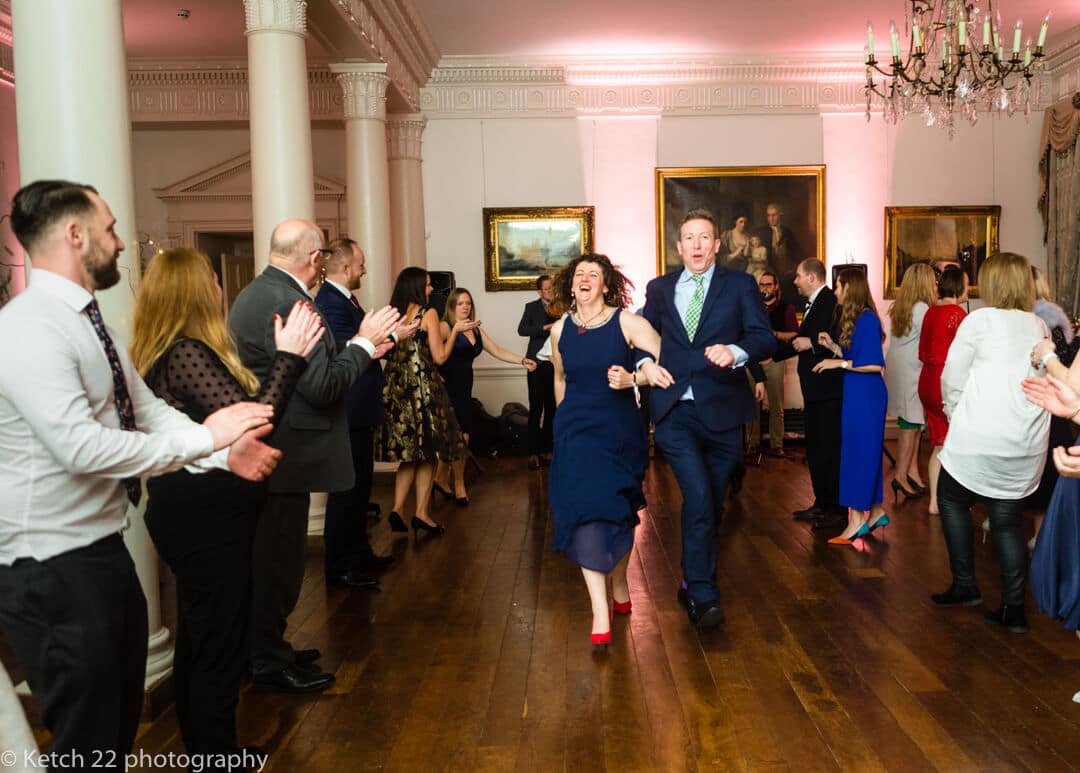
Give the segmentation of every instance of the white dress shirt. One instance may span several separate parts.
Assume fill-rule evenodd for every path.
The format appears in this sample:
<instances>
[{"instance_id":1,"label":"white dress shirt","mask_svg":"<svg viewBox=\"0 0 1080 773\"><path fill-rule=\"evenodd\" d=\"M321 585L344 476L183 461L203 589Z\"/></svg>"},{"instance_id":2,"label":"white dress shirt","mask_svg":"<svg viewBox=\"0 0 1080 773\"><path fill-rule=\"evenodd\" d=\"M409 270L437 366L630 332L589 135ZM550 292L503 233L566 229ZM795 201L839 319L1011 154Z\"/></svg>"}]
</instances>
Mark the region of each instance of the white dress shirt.
<instances>
[{"instance_id":1,"label":"white dress shirt","mask_svg":"<svg viewBox=\"0 0 1080 773\"><path fill-rule=\"evenodd\" d=\"M122 481L128 477L168 473L214 451L211 432L157 398L138 375L124 346L116 347L133 405L137 431L122 431L114 399L112 373L105 351L84 309L93 298L84 288L52 272L34 268L28 288L0 310L0 468L0 565L9 565L23 556L44 560L119 532L126 526L127 495Z\"/></svg>"},{"instance_id":2,"label":"white dress shirt","mask_svg":"<svg viewBox=\"0 0 1080 773\"><path fill-rule=\"evenodd\" d=\"M961 323L949 349L941 380L944 409L951 422L939 459L943 466L956 481L977 494L996 499L1015 500L1027 496L1038 487L1047 452L1050 417L1048 412L1028 401L1020 387L1023 378L1039 374L1030 366L1031 348L1049 334L1045 323L1029 311L980 308L968 314Z\"/></svg>"}]
</instances>

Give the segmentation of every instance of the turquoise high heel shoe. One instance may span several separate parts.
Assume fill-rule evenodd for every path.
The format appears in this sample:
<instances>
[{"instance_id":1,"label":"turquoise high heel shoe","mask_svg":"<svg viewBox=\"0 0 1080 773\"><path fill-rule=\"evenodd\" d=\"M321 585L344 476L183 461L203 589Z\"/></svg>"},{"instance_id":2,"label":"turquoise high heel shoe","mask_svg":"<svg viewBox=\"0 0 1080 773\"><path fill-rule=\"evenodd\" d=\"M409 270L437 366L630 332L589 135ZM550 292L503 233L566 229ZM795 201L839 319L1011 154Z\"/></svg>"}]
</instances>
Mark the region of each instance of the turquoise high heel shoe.
<instances>
[{"instance_id":1,"label":"turquoise high heel shoe","mask_svg":"<svg viewBox=\"0 0 1080 773\"><path fill-rule=\"evenodd\" d=\"M879 528L883 528L891 523L888 514L884 514L875 521L872 526L869 526L868 533L872 533L874 531Z\"/></svg>"},{"instance_id":2,"label":"turquoise high heel shoe","mask_svg":"<svg viewBox=\"0 0 1080 773\"><path fill-rule=\"evenodd\" d=\"M871 530L868 523L863 523L857 531L848 538L844 538L839 536L828 540L828 544L845 545L849 545L853 544L854 540L864 537L869 534Z\"/></svg>"}]
</instances>

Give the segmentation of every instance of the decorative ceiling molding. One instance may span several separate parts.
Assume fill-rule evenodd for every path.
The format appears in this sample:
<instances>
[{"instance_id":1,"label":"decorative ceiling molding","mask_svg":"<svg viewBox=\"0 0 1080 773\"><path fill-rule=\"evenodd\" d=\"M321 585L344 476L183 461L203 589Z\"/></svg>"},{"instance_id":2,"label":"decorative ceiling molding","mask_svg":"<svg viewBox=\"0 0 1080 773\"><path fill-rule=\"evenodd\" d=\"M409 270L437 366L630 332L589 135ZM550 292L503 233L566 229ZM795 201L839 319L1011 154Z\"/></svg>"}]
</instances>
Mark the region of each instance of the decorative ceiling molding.
<instances>
[{"instance_id":1,"label":"decorative ceiling molding","mask_svg":"<svg viewBox=\"0 0 1080 773\"><path fill-rule=\"evenodd\" d=\"M679 114L694 115L723 113L780 112L857 112L865 109L865 69L849 57L825 56L798 62L768 59L731 61L709 59L637 58L633 61L596 58L556 63L541 60L521 64L452 57L445 57L422 92L422 110L430 118L478 116Z\"/></svg>"},{"instance_id":2,"label":"decorative ceiling molding","mask_svg":"<svg viewBox=\"0 0 1080 773\"><path fill-rule=\"evenodd\" d=\"M250 201L251 197L251 153L245 153L162 188L155 188L154 193L163 202ZM347 187L341 182L316 175L314 179L314 193L316 199L335 200L345 195ZM231 186L226 183L233 181Z\"/></svg>"},{"instance_id":3,"label":"decorative ceiling molding","mask_svg":"<svg viewBox=\"0 0 1080 773\"><path fill-rule=\"evenodd\" d=\"M307 33L307 0L244 0L246 32L250 33L263 31L290 32L305 38Z\"/></svg>"},{"instance_id":4,"label":"decorative ceiling molding","mask_svg":"<svg viewBox=\"0 0 1080 773\"><path fill-rule=\"evenodd\" d=\"M249 117L248 77L245 60L222 60L215 62L182 62L172 61L154 62L142 60L129 62L129 90L131 119L133 123L155 123L233 121L247 121ZM323 65L308 70L308 80L311 115L313 120L333 120L343 118L342 92L329 69Z\"/></svg>"},{"instance_id":5,"label":"decorative ceiling molding","mask_svg":"<svg viewBox=\"0 0 1080 773\"><path fill-rule=\"evenodd\" d=\"M1052 50L1047 57L1047 68L1052 74L1053 82L1051 99L1044 102L1068 98L1080 91L1080 27L1077 27L1054 40Z\"/></svg>"},{"instance_id":6,"label":"decorative ceiling molding","mask_svg":"<svg viewBox=\"0 0 1080 773\"><path fill-rule=\"evenodd\" d=\"M407 104L414 110L419 108L421 86L428 81L438 59L438 52L428 31L411 0L333 0L340 13L356 28L372 58L387 64L387 75Z\"/></svg>"}]
</instances>

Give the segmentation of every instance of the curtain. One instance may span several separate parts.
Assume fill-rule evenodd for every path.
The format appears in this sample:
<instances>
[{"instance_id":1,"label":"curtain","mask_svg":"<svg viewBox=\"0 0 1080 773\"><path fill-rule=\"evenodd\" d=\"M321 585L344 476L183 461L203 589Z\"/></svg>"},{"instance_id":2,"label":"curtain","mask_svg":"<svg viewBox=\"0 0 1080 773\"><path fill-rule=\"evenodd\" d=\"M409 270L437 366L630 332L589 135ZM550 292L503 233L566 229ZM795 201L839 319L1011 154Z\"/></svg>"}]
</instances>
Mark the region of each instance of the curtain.
<instances>
[{"instance_id":1,"label":"curtain","mask_svg":"<svg viewBox=\"0 0 1080 773\"><path fill-rule=\"evenodd\" d=\"M1077 151L1077 139L1080 132L1080 93L1071 98L1057 102L1045 112L1041 141L1042 155L1039 166L1040 178L1040 198L1038 204L1043 221L1048 258L1047 274L1053 294L1062 307L1074 318L1080 315L1080 205L1080 155Z\"/></svg>"}]
</instances>

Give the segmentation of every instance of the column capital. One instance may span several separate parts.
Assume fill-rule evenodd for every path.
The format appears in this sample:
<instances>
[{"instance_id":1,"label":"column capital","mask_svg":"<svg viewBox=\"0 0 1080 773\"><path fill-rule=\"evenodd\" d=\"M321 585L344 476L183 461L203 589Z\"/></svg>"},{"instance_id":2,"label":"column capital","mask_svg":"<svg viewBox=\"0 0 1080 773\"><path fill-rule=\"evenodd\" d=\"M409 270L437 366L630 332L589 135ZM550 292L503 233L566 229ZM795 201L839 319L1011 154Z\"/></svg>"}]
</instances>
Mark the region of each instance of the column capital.
<instances>
[{"instance_id":1,"label":"column capital","mask_svg":"<svg viewBox=\"0 0 1080 773\"><path fill-rule=\"evenodd\" d=\"M265 31L290 32L306 38L307 30L307 0L244 0L246 33Z\"/></svg>"},{"instance_id":2,"label":"column capital","mask_svg":"<svg viewBox=\"0 0 1080 773\"><path fill-rule=\"evenodd\" d=\"M388 146L388 159L392 161L403 159L422 160L421 151L422 136L427 120L422 114L418 113L398 114L387 115L386 126Z\"/></svg>"},{"instance_id":3,"label":"column capital","mask_svg":"<svg viewBox=\"0 0 1080 773\"><path fill-rule=\"evenodd\" d=\"M345 119L364 118L386 120L386 94L390 79L387 74L387 63L341 63L329 65L342 89L344 98L343 106Z\"/></svg>"}]
</instances>

